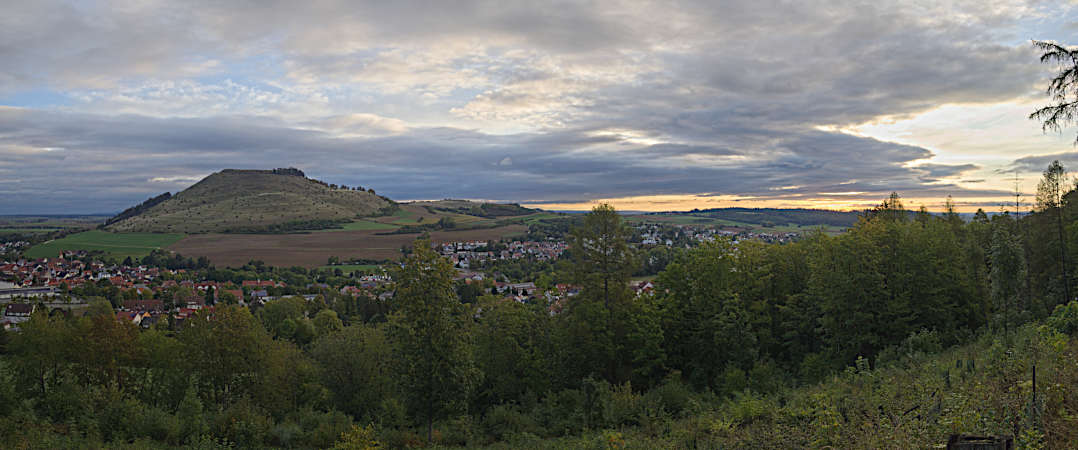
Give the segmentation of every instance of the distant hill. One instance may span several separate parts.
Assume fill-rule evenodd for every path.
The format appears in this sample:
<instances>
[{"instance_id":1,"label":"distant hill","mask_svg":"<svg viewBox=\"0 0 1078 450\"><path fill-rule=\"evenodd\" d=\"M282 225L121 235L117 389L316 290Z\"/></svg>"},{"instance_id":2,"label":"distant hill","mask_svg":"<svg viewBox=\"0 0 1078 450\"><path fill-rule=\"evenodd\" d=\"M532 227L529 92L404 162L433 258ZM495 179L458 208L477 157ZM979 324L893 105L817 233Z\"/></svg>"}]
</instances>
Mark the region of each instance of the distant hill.
<instances>
[{"instance_id":1,"label":"distant hill","mask_svg":"<svg viewBox=\"0 0 1078 450\"><path fill-rule=\"evenodd\" d=\"M695 209L691 211L675 213L655 213L650 215L676 214L710 218L757 225L784 225L791 224L805 226L827 225L837 227L850 227L857 222L860 212L839 211L816 209L747 208L740 208Z\"/></svg>"},{"instance_id":2,"label":"distant hill","mask_svg":"<svg viewBox=\"0 0 1078 450\"><path fill-rule=\"evenodd\" d=\"M458 214L487 218L494 218L520 216L539 212L542 210L523 207L518 204L481 203L465 200L446 199L438 201L423 201L413 202L410 204L420 206L432 212L438 212Z\"/></svg>"},{"instance_id":3,"label":"distant hill","mask_svg":"<svg viewBox=\"0 0 1078 450\"><path fill-rule=\"evenodd\" d=\"M342 187L307 178L301 170L289 168L269 170L244 170L228 169L212 174L178 194L157 196L125 211L107 222L104 228L111 231L196 233L219 232L268 232L298 229L324 228L328 225L350 221L356 217L386 215L393 212L397 206L393 201L361 188Z\"/></svg>"}]
</instances>

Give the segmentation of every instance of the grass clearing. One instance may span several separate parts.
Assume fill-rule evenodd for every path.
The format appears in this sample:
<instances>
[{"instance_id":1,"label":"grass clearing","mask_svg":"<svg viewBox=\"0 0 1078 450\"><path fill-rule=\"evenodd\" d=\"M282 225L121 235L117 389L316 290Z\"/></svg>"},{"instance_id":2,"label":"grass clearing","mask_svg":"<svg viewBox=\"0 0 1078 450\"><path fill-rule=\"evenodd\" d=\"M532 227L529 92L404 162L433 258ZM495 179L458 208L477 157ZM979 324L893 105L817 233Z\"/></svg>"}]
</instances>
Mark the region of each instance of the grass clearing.
<instances>
[{"instance_id":1,"label":"grass clearing","mask_svg":"<svg viewBox=\"0 0 1078 450\"><path fill-rule=\"evenodd\" d=\"M530 225L545 219L553 219L564 218L568 215L563 214L544 212L537 213L523 217L523 222L528 225Z\"/></svg>"},{"instance_id":2,"label":"grass clearing","mask_svg":"<svg viewBox=\"0 0 1078 450\"><path fill-rule=\"evenodd\" d=\"M0 234L28 233L46 233L60 230L62 228L0 228Z\"/></svg>"},{"instance_id":3,"label":"grass clearing","mask_svg":"<svg viewBox=\"0 0 1078 450\"><path fill-rule=\"evenodd\" d=\"M114 233L97 230L92 230L67 236L61 239L54 240L39 244L29 249L25 254L31 258L58 257L61 250L84 250L88 251L101 250L119 258L124 258L128 256L141 257L149 254L152 250L166 247L183 239L184 234L146 233Z\"/></svg>"}]
</instances>

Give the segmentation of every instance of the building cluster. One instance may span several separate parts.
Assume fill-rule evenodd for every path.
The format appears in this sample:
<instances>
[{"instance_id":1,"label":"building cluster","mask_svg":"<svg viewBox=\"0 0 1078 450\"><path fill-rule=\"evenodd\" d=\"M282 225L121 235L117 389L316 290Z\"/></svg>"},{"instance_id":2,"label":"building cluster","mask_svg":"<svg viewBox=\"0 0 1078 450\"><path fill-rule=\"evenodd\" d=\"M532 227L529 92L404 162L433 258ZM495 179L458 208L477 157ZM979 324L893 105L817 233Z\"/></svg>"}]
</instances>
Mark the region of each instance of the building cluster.
<instances>
[{"instance_id":1,"label":"building cluster","mask_svg":"<svg viewBox=\"0 0 1078 450\"><path fill-rule=\"evenodd\" d=\"M360 277L357 281L357 283L348 285L342 287L339 292L343 295L357 296L364 295L385 300L391 297L393 293L386 291L385 287L392 281L390 276L383 274L370 274Z\"/></svg>"},{"instance_id":2,"label":"building cluster","mask_svg":"<svg viewBox=\"0 0 1078 450\"><path fill-rule=\"evenodd\" d=\"M29 242L25 241L12 241L10 242L0 242L0 254L21 250L29 247Z\"/></svg>"},{"instance_id":3,"label":"building cluster","mask_svg":"<svg viewBox=\"0 0 1078 450\"><path fill-rule=\"evenodd\" d=\"M717 235L729 238L735 244L741 241L750 240L755 240L770 243L782 243L791 242L800 238L801 232L760 232L744 231L716 230L710 229L690 236L699 241L714 241Z\"/></svg>"},{"instance_id":4,"label":"building cluster","mask_svg":"<svg viewBox=\"0 0 1078 450\"><path fill-rule=\"evenodd\" d=\"M714 241L717 237L724 237L729 239L734 243L747 240L755 240L770 243L783 243L793 241L801 237L801 232L761 232L738 229L725 229L712 226L677 224L677 225L641 224L636 227L640 236L639 244L646 246L664 245L669 246L686 244L683 238L689 241L704 242Z\"/></svg>"},{"instance_id":5,"label":"building cluster","mask_svg":"<svg viewBox=\"0 0 1078 450\"><path fill-rule=\"evenodd\" d=\"M492 260L502 260L532 258L538 260L555 260L568 248L567 243L560 241L514 241L505 244L503 249L497 250L490 250L486 241L466 241L462 242L448 242L435 246L442 256L447 258L453 263L455 267L467 269L476 265L480 262Z\"/></svg>"},{"instance_id":6,"label":"building cluster","mask_svg":"<svg viewBox=\"0 0 1078 450\"><path fill-rule=\"evenodd\" d=\"M143 327L151 327L162 318L171 316L173 326L179 325L201 310L214 308L206 302L231 301L243 304L273 300L266 289L287 287L285 283L271 280L245 280L239 285L229 282L180 280L187 270L174 270L151 267L107 264L97 261L87 262L82 259L87 254L79 251L66 251L56 258L26 259L0 263L0 279L5 280L0 287L0 303L5 303L0 319L0 325L11 328L28 319L40 303L49 307L72 311L85 308L85 299L74 298L66 301L51 298L66 293L65 289L76 289L88 285L95 287L111 286L119 290L124 300L117 308L116 317Z\"/></svg>"},{"instance_id":7,"label":"building cluster","mask_svg":"<svg viewBox=\"0 0 1078 450\"><path fill-rule=\"evenodd\" d=\"M161 276L162 269L138 266L109 265L99 262L88 263L76 258L85 256L85 252L66 251L58 258L43 258L34 260L22 259L12 262L0 263L0 276L11 281L17 287L60 287L64 285L70 288L107 279L115 286L127 289L143 286Z\"/></svg>"}]
</instances>

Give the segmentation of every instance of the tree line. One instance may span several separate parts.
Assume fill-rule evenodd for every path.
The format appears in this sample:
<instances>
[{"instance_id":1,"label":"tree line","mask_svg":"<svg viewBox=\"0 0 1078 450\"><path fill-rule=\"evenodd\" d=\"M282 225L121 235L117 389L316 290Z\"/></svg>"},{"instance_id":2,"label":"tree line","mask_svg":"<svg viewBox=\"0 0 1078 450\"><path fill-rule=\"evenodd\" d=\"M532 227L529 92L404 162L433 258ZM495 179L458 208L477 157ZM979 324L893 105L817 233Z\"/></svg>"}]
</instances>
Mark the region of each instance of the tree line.
<instances>
[{"instance_id":1,"label":"tree line","mask_svg":"<svg viewBox=\"0 0 1078 450\"><path fill-rule=\"evenodd\" d=\"M885 361L900 344L945 348L991 330L1004 330L1047 315L1070 299L1070 281L1078 245L1078 204L1061 165L1053 164L1042 179L1034 212L1024 215L979 213L965 222L949 203L945 214L908 213L896 193L862 217L848 232L835 236L818 232L796 242L781 245L719 239L673 255L655 279L655 292L639 295L631 289L630 278L643 264L640 252L628 244L631 232L614 209L603 204L582 218L571 228L569 260L553 275L580 288L578 296L526 305L473 288L463 302L453 267L421 239L393 271L393 298L346 305L343 296L280 299L256 309L222 304L174 330L162 326L144 330L117 320L107 307L81 318L39 312L4 339L0 389L1 432L56 445L142 441L163 445L241 443L248 445L327 447L350 440L380 441L390 446L490 443L516 431L554 437L625 423L642 424L650 414L679 414L693 398L719 399L751 393L767 393L815 381L852 365ZM623 415L616 399L639 397L654 407Z\"/></svg>"}]
</instances>

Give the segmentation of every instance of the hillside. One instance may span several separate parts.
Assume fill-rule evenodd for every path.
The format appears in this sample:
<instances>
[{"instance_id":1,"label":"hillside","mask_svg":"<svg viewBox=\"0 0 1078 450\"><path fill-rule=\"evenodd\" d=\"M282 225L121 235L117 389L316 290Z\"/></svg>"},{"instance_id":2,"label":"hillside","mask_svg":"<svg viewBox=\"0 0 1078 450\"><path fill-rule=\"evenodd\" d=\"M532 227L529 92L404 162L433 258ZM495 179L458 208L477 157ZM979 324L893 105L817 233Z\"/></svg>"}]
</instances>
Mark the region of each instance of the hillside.
<instances>
[{"instance_id":1,"label":"hillside","mask_svg":"<svg viewBox=\"0 0 1078 450\"><path fill-rule=\"evenodd\" d=\"M539 212L540 210L523 207L517 204L482 203L465 200L459 200L448 199L437 201L422 201L409 203L411 205L420 206L432 213L446 213L466 215L487 218L493 218L521 216Z\"/></svg>"},{"instance_id":2,"label":"hillside","mask_svg":"<svg viewBox=\"0 0 1078 450\"><path fill-rule=\"evenodd\" d=\"M1016 448L1075 448L1078 431L1073 413L1078 372L1071 363L1078 350L1078 338L1059 330L1073 331L1074 319L1061 310L1044 325L1028 324L1015 331L983 334L968 344L943 350L931 331L912 336L873 362L861 359L854 365L815 384L798 387L776 386L766 395L754 386L724 398L692 391L674 377L659 387L643 394L624 388L596 382L594 430L583 430L577 435L543 438L543 417L533 418L519 408L511 407L499 413L517 420L498 422L498 433L508 438L492 445L466 445L459 448L490 449L517 448L539 449L586 448L660 449L711 448L942 448L952 434L1013 437ZM1036 395L1032 388L1036 366Z\"/></svg>"},{"instance_id":3,"label":"hillside","mask_svg":"<svg viewBox=\"0 0 1078 450\"><path fill-rule=\"evenodd\" d=\"M394 205L392 201L368 191L340 188L307 178L297 169L253 170L226 169L211 175L176 195L156 197L144 204L126 211L105 227L109 231L187 233L271 231L301 227L319 228L318 224L352 220L357 217L379 215Z\"/></svg>"}]
</instances>

